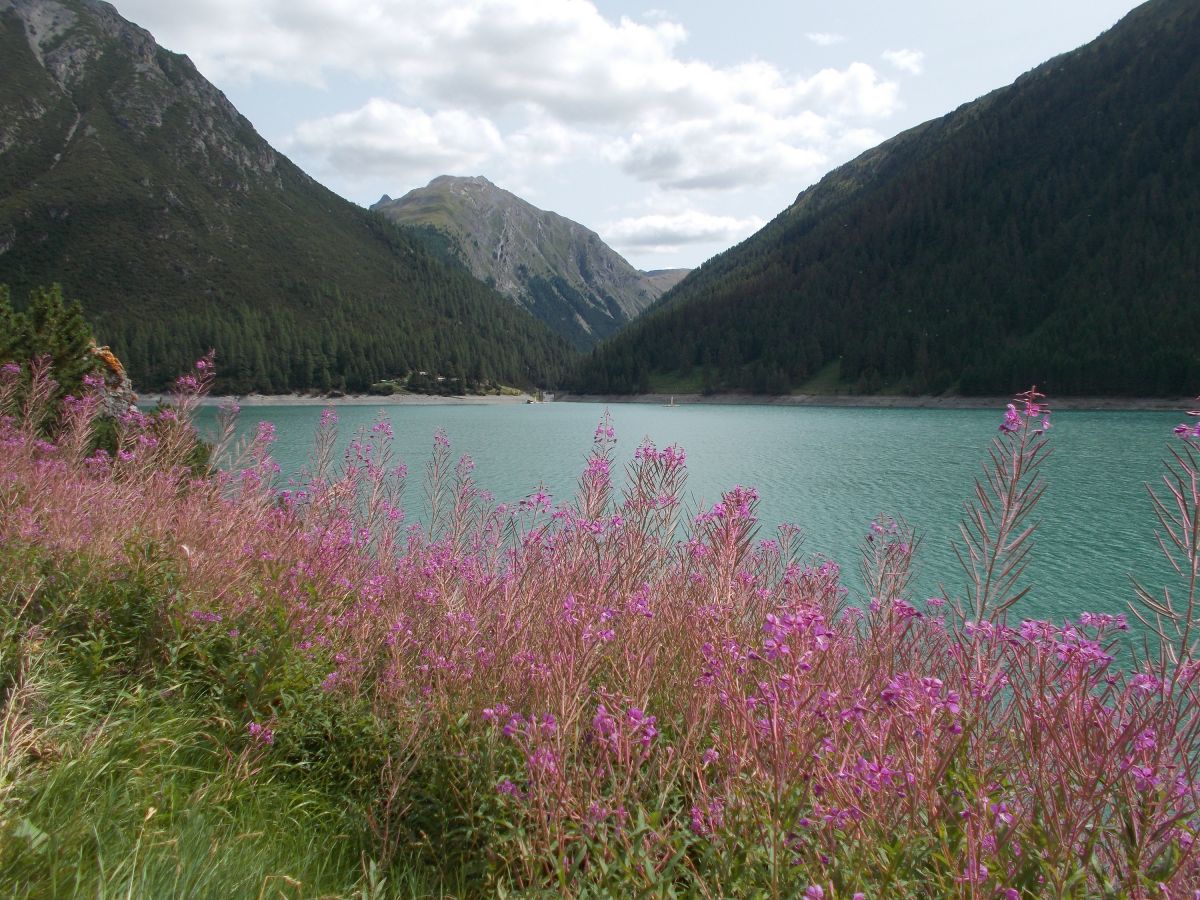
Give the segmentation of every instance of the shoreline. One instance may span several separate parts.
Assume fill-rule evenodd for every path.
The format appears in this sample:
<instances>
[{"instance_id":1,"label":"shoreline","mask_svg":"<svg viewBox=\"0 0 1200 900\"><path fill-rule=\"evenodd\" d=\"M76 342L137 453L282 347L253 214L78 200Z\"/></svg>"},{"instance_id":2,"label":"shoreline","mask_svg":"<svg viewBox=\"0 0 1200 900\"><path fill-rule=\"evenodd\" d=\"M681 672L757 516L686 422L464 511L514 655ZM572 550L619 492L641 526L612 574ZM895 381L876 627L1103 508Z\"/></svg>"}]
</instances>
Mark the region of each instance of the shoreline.
<instances>
[{"instance_id":1,"label":"shoreline","mask_svg":"<svg viewBox=\"0 0 1200 900\"><path fill-rule=\"evenodd\" d=\"M899 396L895 395L831 395L801 394L776 396L732 393L707 395L693 394L653 394L631 395L580 395L560 394L555 402L581 402L615 404L639 403L667 406L673 398L675 406L698 405L750 405L796 407L828 407L894 409L1002 409L1013 399L1007 396L977 397L942 395ZM1182 414L1197 407L1197 398L1097 397L1047 397L1047 404L1054 411L1173 411Z\"/></svg>"},{"instance_id":2,"label":"shoreline","mask_svg":"<svg viewBox=\"0 0 1200 900\"><path fill-rule=\"evenodd\" d=\"M218 406L232 399L242 408L268 406L376 406L383 407L413 405L521 405L532 399L530 394L522 393L518 395L475 395L453 396L413 394L379 395L363 394L348 394L336 397L300 394L265 395L261 394L231 395L208 395L201 400L202 406ZM166 393L138 393L138 405L153 405L169 401L171 395Z\"/></svg>"},{"instance_id":3,"label":"shoreline","mask_svg":"<svg viewBox=\"0 0 1200 900\"><path fill-rule=\"evenodd\" d=\"M942 395L899 396L893 395L832 395L802 394L777 396L731 393L708 395L651 393L632 395L585 395L559 394L552 403L599 403L613 405L636 404L667 406L673 398L675 406L709 405L891 409L995 410L1005 408L1011 397L973 397ZM351 394L335 397L294 394L211 395L202 399L201 406L217 406L232 398L243 408L269 406L371 406L384 407L418 405L477 406L527 405L533 398L529 393L515 395L480 395L450 396L411 394L384 395ZM1158 411L1184 413L1197 407L1197 398L1113 397L1050 397L1048 406L1057 411ZM152 405L169 400L170 395L163 393L139 394L139 405Z\"/></svg>"}]
</instances>

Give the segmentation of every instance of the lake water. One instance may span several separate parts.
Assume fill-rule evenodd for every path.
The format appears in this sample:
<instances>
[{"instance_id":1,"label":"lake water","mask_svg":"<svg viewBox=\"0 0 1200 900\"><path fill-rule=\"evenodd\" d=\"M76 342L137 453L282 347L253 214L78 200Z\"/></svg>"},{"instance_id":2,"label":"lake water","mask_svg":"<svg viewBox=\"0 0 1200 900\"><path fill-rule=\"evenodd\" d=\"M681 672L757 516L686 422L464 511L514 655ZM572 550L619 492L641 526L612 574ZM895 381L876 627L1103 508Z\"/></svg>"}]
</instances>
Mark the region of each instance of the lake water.
<instances>
[{"instance_id":1,"label":"lake water","mask_svg":"<svg viewBox=\"0 0 1200 900\"><path fill-rule=\"evenodd\" d=\"M869 409L701 405L671 408L632 404L611 406L619 460L626 463L646 435L660 447L676 442L688 452L688 497L696 504L718 500L722 490L738 484L756 487L762 498L759 510L763 538L782 522L794 523L805 529L805 554L820 553L841 562L851 584L856 583L857 548L872 519L881 514L906 518L921 534L917 599L947 591L961 595L965 579L951 549L963 508L1001 418L1001 411ZM1179 414L1158 412L1055 412L1050 437L1054 451L1044 470L1050 487L1039 509L1041 523L1028 575L1035 588L1015 613L1061 620L1082 611L1124 612L1132 595L1130 574L1156 589L1173 582L1157 548L1146 482L1158 482ZM416 513L422 493L418 480L438 427L445 429L455 453L474 457L477 482L501 501L518 500L542 486L557 500L571 497L605 406L578 402L535 405L415 405L386 407L396 434L396 452L409 466L408 502ZM249 434L258 421L273 421L279 434L275 455L286 476L304 465L321 412L320 407L260 406L243 409L240 428ZM342 405L337 408L344 443L358 426L371 424L381 408Z\"/></svg>"}]
</instances>

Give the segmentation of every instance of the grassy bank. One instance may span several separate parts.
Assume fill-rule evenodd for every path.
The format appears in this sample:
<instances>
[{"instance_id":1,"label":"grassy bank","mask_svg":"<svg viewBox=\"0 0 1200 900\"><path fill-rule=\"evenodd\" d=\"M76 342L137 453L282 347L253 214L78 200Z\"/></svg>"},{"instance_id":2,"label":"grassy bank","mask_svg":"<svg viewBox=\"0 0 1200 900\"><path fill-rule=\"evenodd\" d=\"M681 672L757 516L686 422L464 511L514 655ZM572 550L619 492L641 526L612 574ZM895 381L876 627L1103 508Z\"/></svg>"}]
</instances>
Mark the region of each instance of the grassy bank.
<instances>
[{"instance_id":1,"label":"grassy bank","mask_svg":"<svg viewBox=\"0 0 1200 900\"><path fill-rule=\"evenodd\" d=\"M1025 621L1020 613L1049 419L1035 396L1010 407L963 524L963 583L944 597L912 598L908 582L920 535L886 516L865 526L860 564L867 596L849 597L836 562L804 558L798 529L758 534L753 489L735 486L712 508L684 511L684 451L643 444L621 482L614 471L612 424L602 420L576 496L561 502L537 492L512 507L493 505L439 433L420 478L431 520L407 523L402 505L408 469L391 455L391 426L383 419L356 435L343 459L333 459L337 414L324 414L304 483L277 491L269 425L244 447L217 446L222 470L197 471L189 420L212 375L206 364L181 380L171 409L125 416L112 455L93 448L94 397L49 410L38 377L7 366L0 384L0 894L19 896L461 896L530 895L992 897L1176 895L1200 887L1196 853L1200 688L1193 623L1200 538L1194 430L1183 429L1161 509L1165 544L1181 563L1181 588L1169 598L1141 597L1159 632L1126 671L1109 651L1124 618L1083 613L1074 622Z\"/></svg>"}]
</instances>

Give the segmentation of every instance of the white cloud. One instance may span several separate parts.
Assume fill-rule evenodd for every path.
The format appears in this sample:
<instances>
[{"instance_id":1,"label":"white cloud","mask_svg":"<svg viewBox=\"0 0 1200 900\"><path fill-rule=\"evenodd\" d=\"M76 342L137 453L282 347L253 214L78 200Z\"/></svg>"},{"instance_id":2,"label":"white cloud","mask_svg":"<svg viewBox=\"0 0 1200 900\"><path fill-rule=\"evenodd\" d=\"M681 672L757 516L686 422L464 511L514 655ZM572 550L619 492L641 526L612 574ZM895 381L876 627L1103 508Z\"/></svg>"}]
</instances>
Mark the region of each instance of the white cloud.
<instances>
[{"instance_id":1,"label":"white cloud","mask_svg":"<svg viewBox=\"0 0 1200 900\"><path fill-rule=\"evenodd\" d=\"M916 75L922 73L925 54L921 51L906 49L888 50L882 53L881 57L901 71Z\"/></svg>"},{"instance_id":2,"label":"white cloud","mask_svg":"<svg viewBox=\"0 0 1200 900\"><path fill-rule=\"evenodd\" d=\"M835 45L846 41L846 37L840 34L824 32L809 32L804 36L811 42L819 46L826 47Z\"/></svg>"},{"instance_id":3,"label":"white cloud","mask_svg":"<svg viewBox=\"0 0 1200 900\"><path fill-rule=\"evenodd\" d=\"M773 67L758 65L739 66L739 77L732 83L715 82L711 87L717 104L707 114L690 118L646 119L639 128L610 142L607 154L629 175L664 188L679 190L725 190L760 184L783 178L806 182L827 166L832 151L839 150L849 132L854 134L849 143L857 145L862 131L847 120L888 116L897 103L897 85L880 79L871 67L855 63L843 70L825 69L808 79L785 80Z\"/></svg>"},{"instance_id":4,"label":"white cloud","mask_svg":"<svg viewBox=\"0 0 1200 900\"><path fill-rule=\"evenodd\" d=\"M721 189L761 183L773 177L804 177L835 155L848 134L885 118L899 107L898 86L861 61L802 77L762 61L721 66L685 56L686 32L681 24L657 13L642 21L605 18L591 0L219 0L193 0L187 4L163 4L161 0L123 0L122 14L154 21L156 34L166 46L187 48L203 72L217 79L270 79L320 85L334 80L365 79L380 98L352 111L304 123L296 129L289 144L335 168L349 167L348 177L382 172L389 167L446 161L447 168L468 169L504 148L506 170L553 165L580 154L602 152L640 180L676 190ZM832 44L841 36L814 32L808 39Z\"/></svg>"},{"instance_id":5,"label":"white cloud","mask_svg":"<svg viewBox=\"0 0 1200 900\"><path fill-rule=\"evenodd\" d=\"M748 109L733 111L715 120L695 120L670 127L640 132L613 142L608 154L628 174L640 180L673 190L724 190L766 183L781 177L803 179L816 173L828 159L820 147L830 139L831 122L810 112L791 117L773 117Z\"/></svg>"},{"instance_id":6,"label":"white cloud","mask_svg":"<svg viewBox=\"0 0 1200 900\"><path fill-rule=\"evenodd\" d=\"M881 79L878 73L869 65L856 61L842 70L829 68L822 70L799 86L799 99L838 116L878 119L888 118L899 106L899 91L897 83Z\"/></svg>"},{"instance_id":7,"label":"white cloud","mask_svg":"<svg viewBox=\"0 0 1200 900\"><path fill-rule=\"evenodd\" d=\"M509 165L519 170L542 169L558 165L592 147L593 142L586 132L571 128L545 116L533 114L521 128L509 134L506 139L507 159Z\"/></svg>"},{"instance_id":8,"label":"white cloud","mask_svg":"<svg viewBox=\"0 0 1200 900\"><path fill-rule=\"evenodd\" d=\"M375 98L356 110L301 123L289 144L347 176L386 178L391 183L407 184L447 172L473 171L504 150L504 142L494 124L485 118L454 110L428 114L422 110Z\"/></svg>"},{"instance_id":9,"label":"white cloud","mask_svg":"<svg viewBox=\"0 0 1200 900\"><path fill-rule=\"evenodd\" d=\"M715 244L726 246L741 240L763 227L765 222L758 217L740 218L713 215L694 210L689 210L671 215L654 214L635 218L625 218L609 224L599 230L604 240L612 246L640 253L673 253L686 246L702 244Z\"/></svg>"}]
</instances>

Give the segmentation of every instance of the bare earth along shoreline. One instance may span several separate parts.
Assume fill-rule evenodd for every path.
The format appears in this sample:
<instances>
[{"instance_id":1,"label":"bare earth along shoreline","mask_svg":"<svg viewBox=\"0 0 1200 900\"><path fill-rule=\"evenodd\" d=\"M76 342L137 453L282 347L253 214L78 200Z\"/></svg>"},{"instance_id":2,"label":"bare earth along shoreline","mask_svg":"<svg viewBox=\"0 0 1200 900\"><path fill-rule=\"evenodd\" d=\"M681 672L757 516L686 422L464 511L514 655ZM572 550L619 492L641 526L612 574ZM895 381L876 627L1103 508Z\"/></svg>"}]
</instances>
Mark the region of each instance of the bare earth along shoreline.
<instances>
[{"instance_id":1,"label":"bare earth along shoreline","mask_svg":"<svg viewBox=\"0 0 1200 900\"><path fill-rule=\"evenodd\" d=\"M533 398L523 393L518 395L486 395L452 396L412 394L383 395L351 394L335 396L300 394L265 395L261 394L233 395L209 395L201 401L204 406L220 406L231 400L241 407L278 406L356 406L385 407L409 405L523 405ZM170 394L148 393L139 395L139 404L150 405L170 401Z\"/></svg>"},{"instance_id":2,"label":"bare earth along shoreline","mask_svg":"<svg viewBox=\"0 0 1200 900\"><path fill-rule=\"evenodd\" d=\"M949 395L898 396L894 395L809 395L803 394L776 396L745 394L684 395L643 394L626 396L614 395L561 395L559 401L615 403L646 403L668 405L672 402L677 406L697 404L842 407L857 408L943 409L1001 409L1011 401L1010 397L972 397ZM1182 411L1195 408L1198 400L1190 398L1078 397L1051 397L1047 399L1051 408L1057 410L1140 411Z\"/></svg>"},{"instance_id":3,"label":"bare earth along shoreline","mask_svg":"<svg viewBox=\"0 0 1200 900\"><path fill-rule=\"evenodd\" d=\"M856 395L794 395L776 396L730 393L708 395L692 394L655 394L632 395L558 395L555 402L581 402L615 404L636 403L658 405L736 405L799 406L898 409L998 409L1011 400L1007 397ZM268 395L252 394L234 397L210 396L203 401L207 405L219 405L233 398L242 407L269 406L362 406L385 407L411 405L522 405L533 399L528 393L515 395L453 396L405 394L387 396L354 394L333 397L329 396L297 394ZM1058 410L1134 411L1182 411L1195 408L1198 402L1195 398L1095 397L1049 397L1051 408ZM166 394L142 394L140 403L152 405L170 398Z\"/></svg>"}]
</instances>

